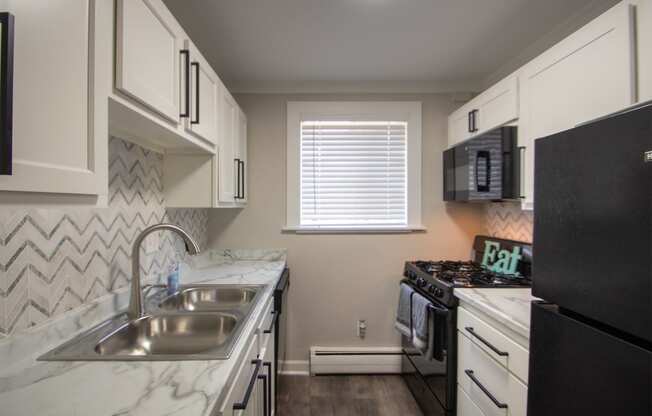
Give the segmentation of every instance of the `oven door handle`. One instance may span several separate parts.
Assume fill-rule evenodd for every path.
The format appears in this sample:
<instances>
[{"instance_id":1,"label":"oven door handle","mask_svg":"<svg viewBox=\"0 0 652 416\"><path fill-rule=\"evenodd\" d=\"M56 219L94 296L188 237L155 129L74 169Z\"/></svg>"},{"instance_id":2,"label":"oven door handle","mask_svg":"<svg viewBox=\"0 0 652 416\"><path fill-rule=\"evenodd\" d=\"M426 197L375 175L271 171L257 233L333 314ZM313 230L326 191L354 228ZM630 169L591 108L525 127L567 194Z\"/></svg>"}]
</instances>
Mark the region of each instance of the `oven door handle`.
<instances>
[{"instance_id":1,"label":"oven door handle","mask_svg":"<svg viewBox=\"0 0 652 416\"><path fill-rule=\"evenodd\" d=\"M450 312L448 308L430 303L427 308L432 312L431 318L433 321L432 330L434 331L433 338L434 336L433 349L433 358L438 361L443 361L446 348L446 335L448 323L447 317L449 316Z\"/></svg>"}]
</instances>

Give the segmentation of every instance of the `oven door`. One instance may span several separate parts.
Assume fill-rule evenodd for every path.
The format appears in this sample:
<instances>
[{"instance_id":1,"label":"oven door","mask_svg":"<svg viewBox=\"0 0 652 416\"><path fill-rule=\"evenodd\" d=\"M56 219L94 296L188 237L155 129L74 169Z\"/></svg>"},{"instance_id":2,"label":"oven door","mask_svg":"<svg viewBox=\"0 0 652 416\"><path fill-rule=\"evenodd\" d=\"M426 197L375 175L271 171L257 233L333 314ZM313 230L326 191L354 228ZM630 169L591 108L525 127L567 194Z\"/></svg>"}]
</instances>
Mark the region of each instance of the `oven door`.
<instances>
[{"instance_id":1,"label":"oven door","mask_svg":"<svg viewBox=\"0 0 652 416\"><path fill-rule=\"evenodd\" d=\"M456 334L455 309L450 309L433 301L436 310L434 314L438 316L435 330L440 332L437 337L441 340L439 347L442 351L441 359L427 360L416 347L415 349L408 337L402 336L403 356L402 371L405 380L421 408L426 416L435 415L449 415L454 414L455 406L456 384Z\"/></svg>"}]
</instances>

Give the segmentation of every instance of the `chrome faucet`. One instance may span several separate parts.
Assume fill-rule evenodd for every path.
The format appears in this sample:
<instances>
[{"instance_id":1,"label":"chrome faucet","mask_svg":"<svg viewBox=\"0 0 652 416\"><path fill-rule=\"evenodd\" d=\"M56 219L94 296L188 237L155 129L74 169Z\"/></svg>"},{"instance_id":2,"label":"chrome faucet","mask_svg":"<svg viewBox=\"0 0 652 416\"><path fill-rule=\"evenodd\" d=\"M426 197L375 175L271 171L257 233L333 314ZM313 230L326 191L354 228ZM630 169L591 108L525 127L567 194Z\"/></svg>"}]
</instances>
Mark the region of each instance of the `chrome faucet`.
<instances>
[{"instance_id":1,"label":"chrome faucet","mask_svg":"<svg viewBox=\"0 0 652 416\"><path fill-rule=\"evenodd\" d=\"M191 255L196 255L201 251L195 241L191 238L189 234L181 228L172 224L156 224L147 228L140 233L135 240L132 250L132 276L131 289L128 313L129 319L137 319L144 316L143 298L141 293L140 270L140 247L144 239L153 232L163 230L173 231L183 238L187 252Z\"/></svg>"}]
</instances>

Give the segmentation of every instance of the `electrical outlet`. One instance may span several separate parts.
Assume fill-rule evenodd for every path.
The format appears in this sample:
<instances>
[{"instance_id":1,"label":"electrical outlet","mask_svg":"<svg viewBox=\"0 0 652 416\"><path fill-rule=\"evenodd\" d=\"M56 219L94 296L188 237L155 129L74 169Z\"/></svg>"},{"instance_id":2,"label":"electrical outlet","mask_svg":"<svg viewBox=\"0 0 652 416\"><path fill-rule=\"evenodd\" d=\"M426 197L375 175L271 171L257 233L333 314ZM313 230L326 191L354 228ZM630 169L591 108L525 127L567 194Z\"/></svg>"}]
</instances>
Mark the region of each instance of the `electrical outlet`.
<instances>
[{"instance_id":1,"label":"electrical outlet","mask_svg":"<svg viewBox=\"0 0 652 416\"><path fill-rule=\"evenodd\" d=\"M357 323L357 334L359 338L365 338L366 334L367 327L366 320L358 320Z\"/></svg>"}]
</instances>

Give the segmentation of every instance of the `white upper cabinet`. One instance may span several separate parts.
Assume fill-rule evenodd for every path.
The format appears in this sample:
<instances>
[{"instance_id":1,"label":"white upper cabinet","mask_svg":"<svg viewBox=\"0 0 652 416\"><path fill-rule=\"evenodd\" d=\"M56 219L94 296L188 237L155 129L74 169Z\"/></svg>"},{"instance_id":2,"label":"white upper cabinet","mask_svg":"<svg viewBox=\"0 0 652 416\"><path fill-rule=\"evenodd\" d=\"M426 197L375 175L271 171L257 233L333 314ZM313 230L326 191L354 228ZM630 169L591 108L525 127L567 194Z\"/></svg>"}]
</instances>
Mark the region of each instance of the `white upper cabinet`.
<instances>
[{"instance_id":1,"label":"white upper cabinet","mask_svg":"<svg viewBox=\"0 0 652 416\"><path fill-rule=\"evenodd\" d=\"M221 92L219 125L221 133L219 137L218 180L218 203L234 203L235 199L238 194L237 185L237 174L239 167L236 159L237 151L237 134L239 109L237 104L229 92L225 88Z\"/></svg>"},{"instance_id":2,"label":"white upper cabinet","mask_svg":"<svg viewBox=\"0 0 652 416\"><path fill-rule=\"evenodd\" d=\"M510 76L496 84L477 97L473 100L477 107L475 115L475 126L476 134L480 134L514 121L519 118L518 93L518 78L515 76Z\"/></svg>"},{"instance_id":3,"label":"white upper cabinet","mask_svg":"<svg viewBox=\"0 0 652 416\"><path fill-rule=\"evenodd\" d=\"M534 139L559 132L595 118L614 112L634 103L636 92L633 8L629 4L620 3L530 62L521 70L521 116L519 122L519 144L525 148L524 208L532 208L534 184Z\"/></svg>"},{"instance_id":4,"label":"white upper cabinet","mask_svg":"<svg viewBox=\"0 0 652 416\"><path fill-rule=\"evenodd\" d=\"M5 0L0 2L0 8L15 15L13 111L13 172L11 176L0 176L0 190L58 194L106 195L108 184L106 93L102 88L102 71L110 72L110 62L95 64L91 51L95 50L95 31L101 29L94 22L102 7L93 7L94 0L59 0L44 2L40 0ZM101 33L96 39L102 39Z\"/></svg>"},{"instance_id":5,"label":"white upper cabinet","mask_svg":"<svg viewBox=\"0 0 652 416\"><path fill-rule=\"evenodd\" d=\"M218 134L218 106L220 81L217 75L192 42L185 40L187 55L182 56L182 85L181 89L183 97L182 101L184 108L181 110L189 115L185 119L185 127L187 131L208 142L216 145Z\"/></svg>"},{"instance_id":6,"label":"white upper cabinet","mask_svg":"<svg viewBox=\"0 0 652 416\"><path fill-rule=\"evenodd\" d=\"M652 100L652 0L634 0L636 7L637 52L638 68L638 101L642 102Z\"/></svg>"},{"instance_id":7,"label":"white upper cabinet","mask_svg":"<svg viewBox=\"0 0 652 416\"><path fill-rule=\"evenodd\" d=\"M236 187L238 190L236 193L236 202L240 205L246 205L248 192L247 182L248 178L247 168L248 164L247 155L247 121L246 116L243 111L239 109L238 112L237 138L236 153L236 158L239 163L239 171L236 172Z\"/></svg>"},{"instance_id":8,"label":"white upper cabinet","mask_svg":"<svg viewBox=\"0 0 652 416\"><path fill-rule=\"evenodd\" d=\"M179 62L183 33L161 2L146 0L118 0L116 16L116 88L131 97L175 123L179 122L180 112Z\"/></svg>"},{"instance_id":9,"label":"white upper cabinet","mask_svg":"<svg viewBox=\"0 0 652 416\"><path fill-rule=\"evenodd\" d=\"M448 143L449 147L495 128L514 121L519 118L518 91L518 77L514 75L499 82L467 103L449 117L449 128Z\"/></svg>"}]
</instances>

